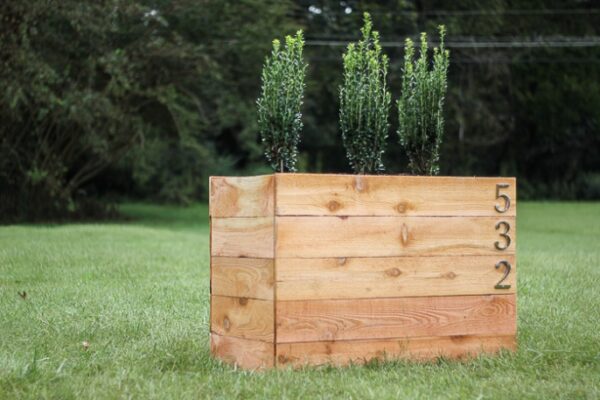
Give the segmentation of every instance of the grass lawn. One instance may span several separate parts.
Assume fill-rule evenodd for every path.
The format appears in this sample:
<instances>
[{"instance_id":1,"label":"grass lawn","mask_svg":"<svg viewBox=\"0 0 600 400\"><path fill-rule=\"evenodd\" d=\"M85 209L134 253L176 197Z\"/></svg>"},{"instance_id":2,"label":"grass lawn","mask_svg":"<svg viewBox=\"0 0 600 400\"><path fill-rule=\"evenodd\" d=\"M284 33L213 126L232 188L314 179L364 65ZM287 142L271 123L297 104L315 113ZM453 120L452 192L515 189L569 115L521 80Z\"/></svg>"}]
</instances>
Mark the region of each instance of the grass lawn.
<instances>
[{"instance_id":1,"label":"grass lawn","mask_svg":"<svg viewBox=\"0 0 600 400\"><path fill-rule=\"evenodd\" d=\"M339 369L327 367L297 371L286 370L263 373L240 372L209 358L208 333L209 243L206 205L183 209L146 205L124 205L121 210L136 219L126 223L0 226L0 399L33 398L75 399L86 398L154 398L167 399L224 398L338 398L350 399L444 398L511 399L536 398L600 399L600 203L520 203L518 221L519 351L515 354L506 353L494 358L483 357L467 362L440 361L417 364L402 362L376 363ZM26 300L17 294L26 291ZM90 343L86 351L82 342Z\"/></svg>"}]
</instances>

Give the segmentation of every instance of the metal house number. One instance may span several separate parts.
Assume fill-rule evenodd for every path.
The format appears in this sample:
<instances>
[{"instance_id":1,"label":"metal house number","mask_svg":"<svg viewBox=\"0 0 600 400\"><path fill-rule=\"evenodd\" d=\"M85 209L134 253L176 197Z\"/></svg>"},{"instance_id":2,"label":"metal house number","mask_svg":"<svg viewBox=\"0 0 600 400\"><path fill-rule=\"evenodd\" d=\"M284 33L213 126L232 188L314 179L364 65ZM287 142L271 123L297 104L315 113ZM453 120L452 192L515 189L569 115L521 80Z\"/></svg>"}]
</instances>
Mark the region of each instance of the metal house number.
<instances>
[{"instance_id":1,"label":"metal house number","mask_svg":"<svg viewBox=\"0 0 600 400\"><path fill-rule=\"evenodd\" d=\"M505 213L510 209L511 203L511 199L509 195L501 192L504 189L508 189L510 184L504 183L496 184L496 199L498 200L502 199L504 204L496 204L494 207L498 213ZM503 251L509 247L511 243L511 238L509 234L510 228L509 222L505 221L499 221L494 228L497 230L501 230L499 234L504 240L504 244L497 240L494 244L496 249ZM495 284L494 289L509 289L512 285L503 283L507 278L511 271L512 267L510 263L506 260L500 260L495 266L496 269L500 269L504 265L504 273L501 279Z\"/></svg>"},{"instance_id":2,"label":"metal house number","mask_svg":"<svg viewBox=\"0 0 600 400\"><path fill-rule=\"evenodd\" d=\"M502 207L497 204L495 206L495 210L500 213L505 213L509 209L511 204L511 200L510 196L504 193L500 193L501 189L507 189L510 185L506 183L498 183L500 184L496 184L496 199L503 199L504 203L503 207Z\"/></svg>"},{"instance_id":3,"label":"metal house number","mask_svg":"<svg viewBox=\"0 0 600 400\"><path fill-rule=\"evenodd\" d=\"M510 228L510 224L506 221L501 221L496 224L495 228L496 230L503 229L504 231L499 233L500 236L504 239L504 243L500 243L500 241L496 241L494 244L496 249L501 250L501 251L505 250L510 246L511 242L511 238L509 234Z\"/></svg>"},{"instance_id":4,"label":"metal house number","mask_svg":"<svg viewBox=\"0 0 600 400\"><path fill-rule=\"evenodd\" d=\"M509 284L503 284L503 283L511 272L511 265L508 261L504 260L498 262L495 266L496 269L500 269L504 264L505 268L503 276L494 287L496 289L508 289L512 286Z\"/></svg>"}]
</instances>

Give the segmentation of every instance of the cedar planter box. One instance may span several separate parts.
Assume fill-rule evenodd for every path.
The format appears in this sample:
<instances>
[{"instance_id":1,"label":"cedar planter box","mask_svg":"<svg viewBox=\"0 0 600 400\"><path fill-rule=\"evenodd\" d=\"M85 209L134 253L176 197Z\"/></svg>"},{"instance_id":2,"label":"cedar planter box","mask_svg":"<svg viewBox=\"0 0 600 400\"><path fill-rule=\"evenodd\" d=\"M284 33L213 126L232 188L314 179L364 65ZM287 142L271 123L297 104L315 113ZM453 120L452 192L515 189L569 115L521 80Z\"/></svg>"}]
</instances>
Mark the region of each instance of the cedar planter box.
<instances>
[{"instance_id":1,"label":"cedar planter box","mask_svg":"<svg viewBox=\"0 0 600 400\"><path fill-rule=\"evenodd\" d=\"M338 365L378 358L428 359L441 356L457 358L516 348L516 263L515 254L516 182L514 178L486 178L293 174L275 174L255 177L212 177L210 184L211 250L211 352L216 357L244 368L262 368L330 363Z\"/></svg>"}]
</instances>

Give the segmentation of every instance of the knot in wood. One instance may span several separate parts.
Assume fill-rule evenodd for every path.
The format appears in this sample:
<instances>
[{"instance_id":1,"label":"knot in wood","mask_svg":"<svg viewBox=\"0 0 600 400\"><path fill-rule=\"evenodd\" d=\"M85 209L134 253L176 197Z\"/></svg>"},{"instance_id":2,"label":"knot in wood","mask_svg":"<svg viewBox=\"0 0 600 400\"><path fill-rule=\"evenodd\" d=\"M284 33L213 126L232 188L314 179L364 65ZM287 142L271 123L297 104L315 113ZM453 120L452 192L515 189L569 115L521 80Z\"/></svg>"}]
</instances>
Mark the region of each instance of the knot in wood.
<instances>
[{"instance_id":1,"label":"knot in wood","mask_svg":"<svg viewBox=\"0 0 600 400\"><path fill-rule=\"evenodd\" d=\"M226 315L223 320L223 328L227 331L229 331L231 327L231 324L229 319Z\"/></svg>"},{"instance_id":2,"label":"knot in wood","mask_svg":"<svg viewBox=\"0 0 600 400\"><path fill-rule=\"evenodd\" d=\"M334 200L332 200L327 203L327 209L328 207L329 211L334 212L340 209L342 206L340 203Z\"/></svg>"},{"instance_id":3,"label":"knot in wood","mask_svg":"<svg viewBox=\"0 0 600 400\"><path fill-rule=\"evenodd\" d=\"M245 305L248 303L248 298L244 297L240 297L238 301L240 305L244 306Z\"/></svg>"},{"instance_id":4,"label":"knot in wood","mask_svg":"<svg viewBox=\"0 0 600 400\"><path fill-rule=\"evenodd\" d=\"M393 277L396 277L401 275L401 270L397 268L391 268L385 271L386 275Z\"/></svg>"},{"instance_id":5,"label":"knot in wood","mask_svg":"<svg viewBox=\"0 0 600 400\"><path fill-rule=\"evenodd\" d=\"M454 279L457 275L453 272L451 271L447 273L444 276L445 278L450 279Z\"/></svg>"},{"instance_id":6,"label":"knot in wood","mask_svg":"<svg viewBox=\"0 0 600 400\"><path fill-rule=\"evenodd\" d=\"M288 363L288 361L289 361L287 357L281 354L278 357L278 362L282 364Z\"/></svg>"},{"instance_id":7,"label":"knot in wood","mask_svg":"<svg viewBox=\"0 0 600 400\"><path fill-rule=\"evenodd\" d=\"M405 202L401 202L397 204L395 208L398 213L402 214L406 213L406 212L408 208L408 204Z\"/></svg>"},{"instance_id":8,"label":"knot in wood","mask_svg":"<svg viewBox=\"0 0 600 400\"><path fill-rule=\"evenodd\" d=\"M403 222L401 229L401 238L402 244L406 245L406 244L408 241L409 234L407 225L404 223Z\"/></svg>"}]
</instances>

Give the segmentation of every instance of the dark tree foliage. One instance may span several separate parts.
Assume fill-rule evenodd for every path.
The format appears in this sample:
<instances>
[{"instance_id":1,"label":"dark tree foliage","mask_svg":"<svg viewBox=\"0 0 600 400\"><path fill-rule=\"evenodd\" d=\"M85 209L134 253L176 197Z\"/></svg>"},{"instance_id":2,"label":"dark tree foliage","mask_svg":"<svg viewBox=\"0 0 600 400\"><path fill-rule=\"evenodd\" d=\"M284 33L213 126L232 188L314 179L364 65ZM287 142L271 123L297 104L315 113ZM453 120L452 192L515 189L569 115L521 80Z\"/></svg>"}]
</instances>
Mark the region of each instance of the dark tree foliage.
<instances>
[{"instance_id":1,"label":"dark tree foliage","mask_svg":"<svg viewBox=\"0 0 600 400\"><path fill-rule=\"evenodd\" d=\"M91 210L91 201L110 194L185 203L206 197L206 177L212 174L249 174L267 172L258 131L255 101L260 91L260 69L273 39L304 29L306 42L304 53L309 64L303 113L303 139L299 146L298 169L302 171L349 172L339 128L339 88L343 77L342 54L348 42L358 41L363 12L369 11L381 36L382 49L390 58L388 81L393 100L400 95L404 39L425 30L433 39L438 25L447 25L447 46L452 52L445 112L445 136L440 151L441 175L517 175L520 198L600 198L600 45L571 46L575 39L600 37L600 7L595 0L499 0L481 1L404 0L319 2L307 0L134 0L130 1L6 0L0 2L0 220L44 218ZM396 140L390 140L383 160L389 173L406 173L408 162ZM519 42L555 37L561 46L519 46ZM457 43L509 43L501 46L453 46ZM391 131L399 129L396 115L392 112Z\"/></svg>"},{"instance_id":2,"label":"dark tree foliage","mask_svg":"<svg viewBox=\"0 0 600 400\"><path fill-rule=\"evenodd\" d=\"M171 201L186 202L203 197L209 173L227 173L241 157L255 157L260 147L254 136L252 104L247 102L257 89L256 73L273 30L280 31L288 22L279 20L287 3L270 8L265 2L203 1L116 1L37 0L27 1L9 0L0 4L0 90L0 218L6 220L52 218L89 212L89 197L107 187L124 193ZM265 13L264 27L246 19L245 15ZM238 138L239 145L232 146L221 139L229 135ZM223 24L221 15L228 15Z\"/></svg>"}]
</instances>

